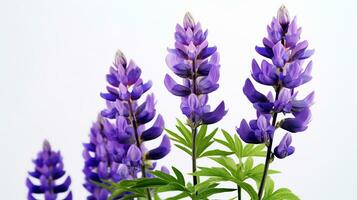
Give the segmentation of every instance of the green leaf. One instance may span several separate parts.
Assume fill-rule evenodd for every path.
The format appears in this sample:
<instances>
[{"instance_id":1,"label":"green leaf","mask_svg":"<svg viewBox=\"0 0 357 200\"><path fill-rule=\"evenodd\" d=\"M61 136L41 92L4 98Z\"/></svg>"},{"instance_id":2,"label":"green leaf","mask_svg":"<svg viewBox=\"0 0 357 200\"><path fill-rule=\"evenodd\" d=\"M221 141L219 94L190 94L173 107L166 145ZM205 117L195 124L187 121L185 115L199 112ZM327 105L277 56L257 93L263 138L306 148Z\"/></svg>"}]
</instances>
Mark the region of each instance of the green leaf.
<instances>
[{"instance_id":1,"label":"green leaf","mask_svg":"<svg viewBox=\"0 0 357 200\"><path fill-rule=\"evenodd\" d=\"M256 156L254 157L265 157L266 155L266 151L262 150L266 147L265 144L254 145L252 144L248 144L243 148L242 157Z\"/></svg>"},{"instance_id":2,"label":"green leaf","mask_svg":"<svg viewBox=\"0 0 357 200\"><path fill-rule=\"evenodd\" d=\"M232 150L236 149L235 148L235 144L233 139L228 132L222 129L222 132L226 140L229 145L229 148Z\"/></svg>"},{"instance_id":3,"label":"green leaf","mask_svg":"<svg viewBox=\"0 0 357 200\"><path fill-rule=\"evenodd\" d=\"M167 174L161 171L157 170L156 171L152 171L148 172L158 177L159 178L164 179L162 180L169 182L167 183L172 182L177 182L176 178L173 176L169 174ZM149 180L151 180L150 178Z\"/></svg>"},{"instance_id":4,"label":"green leaf","mask_svg":"<svg viewBox=\"0 0 357 200\"><path fill-rule=\"evenodd\" d=\"M178 183L182 184L180 185L185 185L185 180L183 175L177 168L173 167L172 168L177 178Z\"/></svg>"},{"instance_id":5,"label":"green leaf","mask_svg":"<svg viewBox=\"0 0 357 200\"><path fill-rule=\"evenodd\" d=\"M214 141L219 143L223 145L224 146L225 146L231 150L234 152L234 149L232 150L230 144L228 142L218 139L215 138Z\"/></svg>"},{"instance_id":6,"label":"green leaf","mask_svg":"<svg viewBox=\"0 0 357 200\"><path fill-rule=\"evenodd\" d=\"M213 149L215 150L206 151L202 154L201 155L200 157L215 156L225 156L233 154L233 152L226 151L217 149Z\"/></svg>"},{"instance_id":7,"label":"green leaf","mask_svg":"<svg viewBox=\"0 0 357 200\"><path fill-rule=\"evenodd\" d=\"M189 196L189 193L185 192L183 192L179 194L172 197L166 198L166 200L175 200L182 199Z\"/></svg>"},{"instance_id":8,"label":"green leaf","mask_svg":"<svg viewBox=\"0 0 357 200\"><path fill-rule=\"evenodd\" d=\"M261 181L264 169L264 164L260 164L256 166L250 170L246 172L246 176L253 179L255 182L256 180L256 184L259 186ZM280 173L279 171L271 169L268 170L268 175L279 173Z\"/></svg>"},{"instance_id":9,"label":"green leaf","mask_svg":"<svg viewBox=\"0 0 357 200\"><path fill-rule=\"evenodd\" d=\"M290 189L285 188L281 188L281 189L276 190L271 196L266 199L263 200L273 200L277 199L286 200L299 200L300 198L289 190Z\"/></svg>"},{"instance_id":10,"label":"green leaf","mask_svg":"<svg viewBox=\"0 0 357 200\"><path fill-rule=\"evenodd\" d=\"M210 188L206 190L199 193L198 192L200 200L202 198L206 198L214 194L222 193L227 192L235 191L237 189L227 188Z\"/></svg>"},{"instance_id":11,"label":"green leaf","mask_svg":"<svg viewBox=\"0 0 357 200\"><path fill-rule=\"evenodd\" d=\"M198 192L199 194L202 190L203 191L208 188L213 188L217 186L218 185L220 185L216 182L218 182L222 179L216 177L212 177L204 181L197 184L194 189L194 193Z\"/></svg>"},{"instance_id":12,"label":"green leaf","mask_svg":"<svg viewBox=\"0 0 357 200\"><path fill-rule=\"evenodd\" d=\"M244 168L246 172L250 171L253 167L254 161L252 157L248 157L245 162L244 164Z\"/></svg>"},{"instance_id":13,"label":"green leaf","mask_svg":"<svg viewBox=\"0 0 357 200\"><path fill-rule=\"evenodd\" d=\"M197 141L202 141L205 137L207 133L207 127L209 126L205 125L201 125L199 130L197 134Z\"/></svg>"},{"instance_id":14,"label":"green leaf","mask_svg":"<svg viewBox=\"0 0 357 200\"><path fill-rule=\"evenodd\" d=\"M272 192L273 194L274 188L274 183L272 179L268 176L265 183L264 193L264 197L271 196Z\"/></svg>"},{"instance_id":15,"label":"green leaf","mask_svg":"<svg viewBox=\"0 0 357 200\"><path fill-rule=\"evenodd\" d=\"M198 158L203 157L201 156L208 147L211 146L214 141L212 139L215 135L217 132L218 128L215 129L208 135L201 139L198 139L197 137L197 154Z\"/></svg>"},{"instance_id":16,"label":"green leaf","mask_svg":"<svg viewBox=\"0 0 357 200\"><path fill-rule=\"evenodd\" d=\"M240 139L237 134L234 135L235 147L235 151L234 151L236 155L239 159L242 158L243 145Z\"/></svg>"},{"instance_id":17,"label":"green leaf","mask_svg":"<svg viewBox=\"0 0 357 200\"><path fill-rule=\"evenodd\" d=\"M169 182L160 178L151 178L149 179L138 179L137 183L131 188L152 188L161 186L169 184L167 183Z\"/></svg>"},{"instance_id":18,"label":"green leaf","mask_svg":"<svg viewBox=\"0 0 357 200\"><path fill-rule=\"evenodd\" d=\"M228 157L210 157L210 159L211 159L223 166L231 172L231 174L235 174L237 170L237 166L233 159Z\"/></svg>"},{"instance_id":19,"label":"green leaf","mask_svg":"<svg viewBox=\"0 0 357 200\"><path fill-rule=\"evenodd\" d=\"M192 173L192 175L201 176L213 176L217 177L230 178L231 176L231 175L225 168L213 167L210 168L200 167L200 171L196 171L195 173Z\"/></svg>"},{"instance_id":20,"label":"green leaf","mask_svg":"<svg viewBox=\"0 0 357 200\"><path fill-rule=\"evenodd\" d=\"M145 198L146 196L147 195L135 194L127 194L123 197L119 199L122 200L131 200L135 198L141 197Z\"/></svg>"},{"instance_id":21,"label":"green leaf","mask_svg":"<svg viewBox=\"0 0 357 200\"><path fill-rule=\"evenodd\" d=\"M177 124L176 126L177 128L181 133L184 137L186 141L187 141L189 146L192 146L192 134L190 130L186 128L186 127L178 118L177 120Z\"/></svg>"},{"instance_id":22,"label":"green leaf","mask_svg":"<svg viewBox=\"0 0 357 200\"><path fill-rule=\"evenodd\" d=\"M252 200L258 200L258 195L253 187L247 183L243 182L239 180L236 179L233 181L248 193Z\"/></svg>"},{"instance_id":23,"label":"green leaf","mask_svg":"<svg viewBox=\"0 0 357 200\"><path fill-rule=\"evenodd\" d=\"M161 192L176 191L182 191L187 192L189 193L187 189L186 190L185 186L180 184L176 182L173 182L169 183L167 185L161 186L158 188L157 187L157 191L161 193Z\"/></svg>"},{"instance_id":24,"label":"green leaf","mask_svg":"<svg viewBox=\"0 0 357 200\"><path fill-rule=\"evenodd\" d=\"M192 156L192 154L191 149L189 149L183 146L178 144L174 144L174 145L185 152L191 156Z\"/></svg>"},{"instance_id":25,"label":"green leaf","mask_svg":"<svg viewBox=\"0 0 357 200\"><path fill-rule=\"evenodd\" d=\"M189 142L186 141L185 138L184 138L180 136L176 133L168 129L165 129L165 130L169 135L171 140L175 141L185 146L190 147Z\"/></svg>"}]
</instances>

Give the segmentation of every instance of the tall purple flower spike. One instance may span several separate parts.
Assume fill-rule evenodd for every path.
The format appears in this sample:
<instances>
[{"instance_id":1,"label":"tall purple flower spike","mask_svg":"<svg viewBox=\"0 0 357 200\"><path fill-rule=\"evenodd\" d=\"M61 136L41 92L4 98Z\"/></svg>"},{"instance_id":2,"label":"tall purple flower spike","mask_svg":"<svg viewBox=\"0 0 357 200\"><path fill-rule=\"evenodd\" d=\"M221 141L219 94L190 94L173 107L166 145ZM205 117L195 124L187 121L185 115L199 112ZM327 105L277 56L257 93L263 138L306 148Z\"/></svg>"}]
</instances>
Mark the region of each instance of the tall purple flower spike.
<instances>
[{"instance_id":1,"label":"tall purple flower spike","mask_svg":"<svg viewBox=\"0 0 357 200\"><path fill-rule=\"evenodd\" d=\"M71 183L71 178L68 176L62 183L58 183L58 179L62 178L65 174L61 153L59 152L52 151L50 144L46 139L43 144L43 149L38 153L37 158L33 161L35 165L35 170L32 172L28 172L31 177L27 178L26 183L29 190L27 199L30 200L42 199L49 200L63 199L66 200L72 200L72 192L68 190ZM39 179L39 185L34 184L31 179ZM61 198L58 197L63 195L63 197ZM40 198L40 195L44 196Z\"/></svg>"},{"instance_id":2,"label":"tall purple flower spike","mask_svg":"<svg viewBox=\"0 0 357 200\"><path fill-rule=\"evenodd\" d=\"M276 94L275 100L271 92L265 95L256 90L250 79L247 79L243 88L243 91L258 113L273 116L272 124L273 130L278 127L294 133L306 130L311 118L310 106L313 104L314 92L307 95L304 99L298 100L296 88L301 85L306 83L311 80L312 61L308 62L307 66L303 68L304 61L313 54L314 50L308 50L308 41L300 41L301 28L297 28L296 17L291 21L287 10L283 5L279 10L276 18L274 17L270 26L268 26L268 37L263 39L263 47L256 47L256 51L261 55L271 60L263 59L260 66L254 58L252 64L252 76L255 81L264 85L273 86ZM271 143L272 138L266 137L266 140L260 140L260 136L252 133L247 135L246 123L244 119L237 131L241 138L248 143ZM273 117L281 112L285 115L290 113L294 117L284 119L278 122Z\"/></svg>"},{"instance_id":3,"label":"tall purple flower spike","mask_svg":"<svg viewBox=\"0 0 357 200\"><path fill-rule=\"evenodd\" d=\"M215 46L209 47L206 39L209 31L203 31L200 22L196 23L190 13L186 13L182 26L178 24L176 25L175 40L176 40L174 49L168 49L169 53L166 58L166 62L168 66L178 77L182 78L183 82L182 84L177 83L171 76L167 74L164 81L166 87L173 95L182 97L181 110L187 116L191 125L196 127L202 124L212 124L221 120L226 113L225 106L223 100L212 112L208 104L208 94L216 90L219 86L218 82L220 74L219 73L220 66L219 61L219 54Z\"/></svg>"},{"instance_id":4,"label":"tall purple flower spike","mask_svg":"<svg viewBox=\"0 0 357 200\"><path fill-rule=\"evenodd\" d=\"M271 23L267 28L268 36L263 39L263 47L255 47L257 53L265 57L260 64L253 58L252 65L252 76L255 81L263 85L272 86L275 92L275 99L271 92L264 94L258 91L254 86L250 79L247 79L243 88L243 92L256 110L259 117L258 120L253 120L248 124L244 118L237 130L237 131L242 140L248 143L265 143L267 146L267 153L264 171L258 193L259 199L261 199L270 162L272 161L274 156L278 158L284 158L294 153L295 148L290 146L292 138L288 132L283 138L279 144L272 153L272 149L275 129L281 128L294 133L301 132L306 130L311 119L310 105L311 107L314 97L314 91L301 100L297 100L297 87L310 81L311 80L312 60L304 68L304 63L314 52L314 50L309 50L307 40L300 41L301 28L297 26L296 17L291 21L287 10L283 5L278 11L276 19L275 16ZM277 118L279 113L293 116L277 121Z\"/></svg>"},{"instance_id":5,"label":"tall purple flower spike","mask_svg":"<svg viewBox=\"0 0 357 200\"><path fill-rule=\"evenodd\" d=\"M125 162L129 145L120 144L115 141L109 140L105 133L112 130L112 129L103 123L109 123L99 115L97 122L93 123L90 133L90 142L84 144L83 157L85 161L85 165L83 171L85 175L85 182L83 185L91 194L86 198L89 200L107 200L110 193L109 191L93 183L93 181L105 184L102 180L108 180L116 182L123 180L135 178L139 171L135 165Z\"/></svg>"},{"instance_id":6,"label":"tall purple flower spike","mask_svg":"<svg viewBox=\"0 0 357 200\"><path fill-rule=\"evenodd\" d=\"M164 128L164 122L163 117L159 114L153 122L156 114L155 103L155 99L153 94L147 95L145 100L141 104L138 102L145 92L146 92L153 86L151 81L145 82L140 78L141 74L141 69L132 60L128 63L124 55L121 51L117 51L113 65L110 69L109 73L106 77L109 84L107 87L107 93L100 93L107 103L107 108L102 111L101 115L106 118L103 124L106 136L110 141L114 141L123 146L126 151L126 157L121 162L139 169L142 177L146 177L151 176L146 173L146 166L151 166L150 169L154 168L156 164L149 161L152 160L158 160L166 156L170 151L171 147L169 138L165 135L162 138L162 142L157 148L150 150L146 150L143 142L155 139L161 136ZM126 174L127 169L124 165L120 165L121 172ZM153 121L152 125L148 128L144 126ZM151 198L148 193L148 198ZM137 178L135 176L130 178Z\"/></svg>"}]
</instances>

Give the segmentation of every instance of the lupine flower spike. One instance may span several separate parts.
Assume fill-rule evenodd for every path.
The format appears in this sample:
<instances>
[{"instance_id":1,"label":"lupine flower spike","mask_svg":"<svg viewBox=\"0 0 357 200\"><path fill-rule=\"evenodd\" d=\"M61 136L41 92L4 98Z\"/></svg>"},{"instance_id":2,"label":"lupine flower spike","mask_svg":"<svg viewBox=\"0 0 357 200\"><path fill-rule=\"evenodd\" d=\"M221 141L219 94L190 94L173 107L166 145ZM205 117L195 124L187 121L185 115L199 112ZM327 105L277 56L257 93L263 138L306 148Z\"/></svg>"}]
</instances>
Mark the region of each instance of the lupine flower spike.
<instances>
[{"instance_id":1,"label":"lupine flower spike","mask_svg":"<svg viewBox=\"0 0 357 200\"><path fill-rule=\"evenodd\" d=\"M68 190L71 183L71 179L68 175L63 182L59 182L58 180L65 176L65 172L61 154L52 150L49 142L46 139L43 144L42 151L39 152L36 159L33 161L35 165L35 170L29 173L30 177L27 178L26 183L29 190L27 199L30 200L42 199L47 200L54 200L59 199L68 200L72 200L72 192ZM38 179L39 185L33 183L32 179Z\"/></svg>"},{"instance_id":2,"label":"lupine flower spike","mask_svg":"<svg viewBox=\"0 0 357 200\"><path fill-rule=\"evenodd\" d=\"M247 79L243 88L243 92L256 110L258 118L257 120L252 120L249 124L243 119L237 131L244 142L257 144L260 143L265 143L268 148L263 178L259 190L259 198L261 199L268 167L273 158L272 154L278 158L284 158L294 153L295 148L291 146L292 140L291 134L287 133L272 153L274 133L276 129L280 128L293 133L301 132L306 130L311 119L311 115L310 106L312 105L314 97L314 91L301 100L297 100L297 87L310 81L311 80L312 60L304 68L304 61L308 59L315 51L307 49L308 43L306 40L300 41L301 28L298 27L296 17L291 21L287 10L283 5L279 10L276 18L274 17L270 25L267 29L268 33L267 37L263 39L263 47L256 47L256 52L265 57L260 64L253 58L252 65L252 76L255 81L261 84L273 87L275 94L275 99L271 92L264 94L256 90L250 79ZM279 113L292 116L277 121Z\"/></svg>"},{"instance_id":3,"label":"lupine flower spike","mask_svg":"<svg viewBox=\"0 0 357 200\"><path fill-rule=\"evenodd\" d=\"M176 82L171 76L167 74L164 81L166 87L173 95L181 97L181 112L188 117L187 123L191 127L192 131L193 144L192 148L193 156L193 172L196 171L196 160L195 140L198 127L203 124L212 124L221 120L226 113L225 106L223 100L213 111L208 104L208 94L218 89L219 72L220 67L219 60L219 54L215 46L209 47L207 40L208 31L202 29L200 22L196 23L190 13L186 13L183 22L183 26L176 24L175 41L175 48L171 49L168 49L169 53L166 58L166 62L168 66L174 73L174 74L182 79L182 84ZM198 183L197 182L196 176L194 176L194 184Z\"/></svg>"},{"instance_id":4,"label":"lupine flower spike","mask_svg":"<svg viewBox=\"0 0 357 200\"><path fill-rule=\"evenodd\" d=\"M104 133L109 140L117 143L124 149L125 155L118 163L121 163L120 168L121 174L127 174L126 171L135 173L128 173L130 178L137 178L136 172L140 172L142 177L150 177L151 175L146 172L148 168L153 169L157 163L151 161L160 159L166 156L170 151L170 139L164 134L161 144L157 148L150 150L146 150L143 142L155 139L161 136L164 128L164 122L163 118L159 113L149 129L145 127L148 123L154 119L156 114L155 103L155 99L153 94L147 95L145 100L140 105L139 100L152 86L152 81L145 82L140 78L141 74L141 70L132 60L128 63L124 55L121 51L117 51L113 65L110 69L110 71L106 78L109 84L107 87L107 93L100 93L107 103L107 108L100 113L104 117L103 121ZM148 199L152 198L148 191Z\"/></svg>"}]
</instances>

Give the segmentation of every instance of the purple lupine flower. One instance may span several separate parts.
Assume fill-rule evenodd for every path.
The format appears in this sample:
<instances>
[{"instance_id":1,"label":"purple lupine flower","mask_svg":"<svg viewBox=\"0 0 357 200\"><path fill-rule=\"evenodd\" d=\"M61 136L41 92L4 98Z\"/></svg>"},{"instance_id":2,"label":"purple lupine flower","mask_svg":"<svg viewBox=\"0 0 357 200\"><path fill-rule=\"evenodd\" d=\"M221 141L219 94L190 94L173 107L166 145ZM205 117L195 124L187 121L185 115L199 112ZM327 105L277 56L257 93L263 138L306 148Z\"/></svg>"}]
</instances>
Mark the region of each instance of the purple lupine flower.
<instances>
[{"instance_id":1,"label":"purple lupine flower","mask_svg":"<svg viewBox=\"0 0 357 200\"><path fill-rule=\"evenodd\" d=\"M65 174L64 167L61 154L52 150L49 142L46 139L43 144L43 149L38 153L37 158L33 161L35 165L35 169L33 172L29 172L30 177L27 178L26 183L29 190L27 200L37 200L40 196L44 196L40 199L51 200L61 199L68 200L72 200L72 192L68 190L71 183L71 177L69 175L62 183L58 183L58 179L62 178ZM39 185L33 183L32 179L39 179ZM60 198L61 194L64 196Z\"/></svg>"},{"instance_id":2,"label":"purple lupine flower","mask_svg":"<svg viewBox=\"0 0 357 200\"><path fill-rule=\"evenodd\" d=\"M291 134L287 133L286 133L277 147L275 147L274 152L274 154L276 157L281 159L286 157L294 153L295 149L294 147L290 146L292 139Z\"/></svg>"},{"instance_id":3,"label":"purple lupine flower","mask_svg":"<svg viewBox=\"0 0 357 200\"><path fill-rule=\"evenodd\" d=\"M267 123L272 126L270 131L274 133L276 128L281 128L293 133L305 131L311 119L310 107L313 103L314 91L302 99L298 99L297 87L310 81L311 80L312 60L304 68L304 63L314 52L314 50L308 50L308 41L300 41L301 28L298 27L296 17L291 21L286 8L283 5L278 12L277 17L274 17L267 29L269 35L263 39L263 47L255 47L256 51L261 55L265 57L260 64L253 58L252 65L252 76L255 81L264 85L273 86L275 93L275 99L271 92L265 95L257 90L248 78L242 90L258 113L258 116L270 116ZM241 138L248 143L266 143L268 147L272 145L273 138L259 136L260 129L252 123L258 120L252 120L249 126L244 119L237 130ZM288 117L277 122L278 112L287 115L291 115L294 117ZM291 135L285 137L284 141L280 146L291 141ZM282 146L280 147L278 156L283 157L281 153Z\"/></svg>"},{"instance_id":4,"label":"purple lupine flower","mask_svg":"<svg viewBox=\"0 0 357 200\"><path fill-rule=\"evenodd\" d=\"M110 192L104 188L102 188L93 183L93 181L103 183L102 180L110 180L116 182L125 179L129 179L131 178L128 173L122 172L126 169L122 166L125 166L128 172L132 167L122 163L125 158L128 147L127 145L120 144L116 141L108 140L106 133L110 132L114 128L108 126L107 120L99 116L97 122L93 123L91 130L89 135L90 139L89 143L85 143L84 146L83 156L85 161L85 165L83 171L85 175L85 181L86 181L83 185L91 194L86 198L89 200L105 200L109 197Z\"/></svg>"},{"instance_id":5,"label":"purple lupine flower","mask_svg":"<svg viewBox=\"0 0 357 200\"><path fill-rule=\"evenodd\" d=\"M208 104L208 94L216 90L219 86L218 82L220 74L219 73L220 66L219 61L219 54L215 46L209 47L206 39L209 31L203 31L200 22L196 23L190 13L186 13L182 26L178 24L176 25L175 40L176 40L174 49L168 49L169 53L166 58L166 62L169 68L179 77L183 79L183 83L181 84L177 83L171 76L167 74L164 81L166 88L174 95L182 97L181 110L187 116L192 126L198 127L201 124L212 124L221 120L226 113L225 106L223 100L212 112Z\"/></svg>"},{"instance_id":6,"label":"purple lupine flower","mask_svg":"<svg viewBox=\"0 0 357 200\"><path fill-rule=\"evenodd\" d=\"M268 118L264 115L260 115L257 120L251 120L248 125L245 119L242 120L239 128L237 128L237 131L244 142L256 144L265 143L270 139L272 138L275 130L273 126L271 124L270 126L269 118Z\"/></svg>"},{"instance_id":7,"label":"purple lupine flower","mask_svg":"<svg viewBox=\"0 0 357 200\"><path fill-rule=\"evenodd\" d=\"M106 118L103 123L105 135L109 141L114 141L123 147L124 151L123 158L117 163L120 163L117 168L120 175L128 175L127 179L137 178L137 173L140 172L143 177L147 176L145 168L154 169L157 163L149 161L160 159L167 155L170 151L170 140L164 135L162 144L157 148L152 150L146 150L143 142L155 139L161 136L164 128L164 121L162 116L158 114L155 120L149 128L145 127L146 123L152 122L156 115L155 103L155 98L153 94L149 94L143 102L139 103L140 98L150 89L152 85L151 81L145 82L140 78L141 74L141 69L132 60L128 63L124 55L121 51L117 51L113 65L110 69L109 73L106 77L109 84L107 88L107 93L100 93L107 103L107 108L102 111L101 115Z\"/></svg>"},{"instance_id":8,"label":"purple lupine flower","mask_svg":"<svg viewBox=\"0 0 357 200\"><path fill-rule=\"evenodd\" d=\"M314 52L314 50L308 50L308 41L300 41L301 28L297 27L296 16L291 22L287 9L283 5L278 11L276 19L275 16L271 23L267 28L268 36L263 39L263 47L256 46L255 50L261 55L265 57L260 64L253 58L251 75L255 81L263 85L272 86L275 93L275 99L270 91L266 96L256 89L251 81L247 79L243 88L243 92L256 110L259 117L256 123L253 119L249 125L244 119L237 131L241 138L248 143L265 143L267 147L267 151L264 168L264 171L258 193L258 199L262 199L266 178L270 163L274 157L283 158L291 154L295 151L294 147L290 147L292 140L292 136L288 133L284 136L279 145L272 151L274 137L273 134L268 135L266 129L260 127L270 127L269 131L275 134L275 129L280 128L294 133L301 132L306 130L311 119L310 107L313 103L314 93L311 93L301 100L297 100L297 87L308 82L312 79L311 75L312 67L312 60L304 68L304 63ZM277 121L279 113L293 116ZM263 116L270 120L261 120L259 127L259 120Z\"/></svg>"}]
</instances>

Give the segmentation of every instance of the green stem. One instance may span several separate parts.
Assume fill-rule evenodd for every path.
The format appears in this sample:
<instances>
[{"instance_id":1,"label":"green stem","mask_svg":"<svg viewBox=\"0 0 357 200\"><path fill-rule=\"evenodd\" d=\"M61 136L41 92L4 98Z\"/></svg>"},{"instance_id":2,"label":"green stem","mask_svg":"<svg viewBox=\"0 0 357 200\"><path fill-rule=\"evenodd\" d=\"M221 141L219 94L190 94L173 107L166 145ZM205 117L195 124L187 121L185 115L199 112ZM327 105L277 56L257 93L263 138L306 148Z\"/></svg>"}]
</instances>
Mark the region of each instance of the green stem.
<instances>
[{"instance_id":1,"label":"green stem","mask_svg":"<svg viewBox=\"0 0 357 200\"><path fill-rule=\"evenodd\" d=\"M238 200L241 200L241 187L239 186L237 186L238 196Z\"/></svg>"},{"instance_id":2,"label":"green stem","mask_svg":"<svg viewBox=\"0 0 357 200\"><path fill-rule=\"evenodd\" d=\"M196 160L196 140L197 132L197 128L192 128L192 173L195 173L197 169ZM197 176L193 175L193 182L194 186L197 185L198 181L198 180Z\"/></svg>"},{"instance_id":3,"label":"green stem","mask_svg":"<svg viewBox=\"0 0 357 200\"><path fill-rule=\"evenodd\" d=\"M128 100L130 116L130 119L133 126L136 143L137 146L140 150L141 148L141 142L139 138L138 129L138 125L133 111L132 104L131 100ZM145 160L143 156L142 155L141 161L142 159L141 173L142 171L142 177L145 178L147 177L145 165ZM147 195L147 199L150 200L151 200L151 195L150 190L148 187L146 190Z\"/></svg>"},{"instance_id":4,"label":"green stem","mask_svg":"<svg viewBox=\"0 0 357 200\"><path fill-rule=\"evenodd\" d=\"M264 189L267 176L269 168L269 165L271 161L272 157L272 153L273 137L268 141L268 144L266 158L265 163L264 170L261 182L259 189L258 195L259 199L260 200L262 199ZM272 122L272 126L274 126L275 128L278 113L274 112ZM282 88L278 87L276 89L276 93L275 100L277 100L279 93L281 89Z\"/></svg>"}]
</instances>

